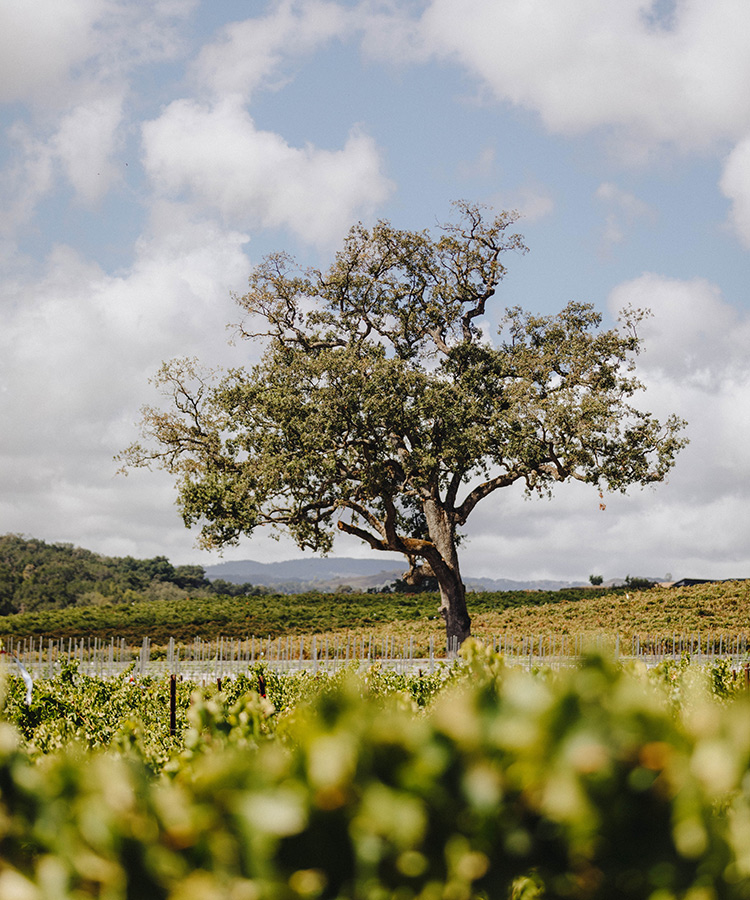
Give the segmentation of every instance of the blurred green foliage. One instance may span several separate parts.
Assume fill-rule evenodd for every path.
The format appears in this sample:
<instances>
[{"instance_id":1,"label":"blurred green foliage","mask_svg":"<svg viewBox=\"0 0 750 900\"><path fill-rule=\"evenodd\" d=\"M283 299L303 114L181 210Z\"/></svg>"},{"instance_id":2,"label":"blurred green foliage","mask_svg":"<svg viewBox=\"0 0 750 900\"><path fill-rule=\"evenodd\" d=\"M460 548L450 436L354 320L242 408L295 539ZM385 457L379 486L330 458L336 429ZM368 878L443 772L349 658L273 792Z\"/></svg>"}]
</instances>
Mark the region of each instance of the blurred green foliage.
<instances>
[{"instance_id":1,"label":"blurred green foliage","mask_svg":"<svg viewBox=\"0 0 750 900\"><path fill-rule=\"evenodd\" d=\"M0 723L0 896L8 900L169 898L173 900L296 900L300 898L366 898L370 900L484 900L488 898L703 900L750 897L750 695L727 666L698 667L685 660L648 670L592 656L573 669L534 672L510 666L486 648L469 642L463 661L419 693L419 678L378 671L284 678L258 667L237 680L180 696L179 736L157 748L158 715L165 686L147 682L104 687L98 698L111 740L98 739L86 724L96 686L71 669L35 699L25 720L15 680L9 680L4 715L18 724ZM70 719L75 746L42 756L32 723L48 715ZM114 722L115 708L132 700L130 729Z\"/></svg>"}]
</instances>

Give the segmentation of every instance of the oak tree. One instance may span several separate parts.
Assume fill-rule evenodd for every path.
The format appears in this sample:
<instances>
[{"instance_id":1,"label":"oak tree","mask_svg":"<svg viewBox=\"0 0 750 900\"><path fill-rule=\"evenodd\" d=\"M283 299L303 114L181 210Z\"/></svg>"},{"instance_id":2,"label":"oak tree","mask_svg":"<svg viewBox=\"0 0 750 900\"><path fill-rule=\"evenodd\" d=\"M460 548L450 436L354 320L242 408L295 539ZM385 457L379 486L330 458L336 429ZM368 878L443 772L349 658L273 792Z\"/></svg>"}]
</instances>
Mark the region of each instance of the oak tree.
<instances>
[{"instance_id":1,"label":"oak tree","mask_svg":"<svg viewBox=\"0 0 750 900\"><path fill-rule=\"evenodd\" d=\"M287 531L301 548L330 552L336 529L357 537L376 550L402 552L410 562L409 578L435 577L448 638L460 643L471 633L458 551L461 528L480 502L520 481L530 494L549 494L556 483L579 479L604 492L663 481L685 441L680 434L684 423L673 415L662 423L632 404L641 385L633 373L643 311L624 311L617 328L602 330L602 316L590 305L572 301L557 315L533 315L517 307L504 310L496 340L486 332L487 309L506 271L507 254L526 251L522 237L512 232L515 213L492 214L484 207L459 202L455 220L433 233L398 230L387 222L353 226L328 271L300 270L290 256L281 252L266 257L251 273L247 293L236 299L244 313L239 334L265 345L261 361L249 368L211 374L187 358L164 363L156 380L171 402L167 409L145 408L141 429L144 438L121 455L127 465L160 465L177 477L179 505L186 525L201 524L201 544L213 547L229 544L265 525Z\"/></svg>"}]
</instances>

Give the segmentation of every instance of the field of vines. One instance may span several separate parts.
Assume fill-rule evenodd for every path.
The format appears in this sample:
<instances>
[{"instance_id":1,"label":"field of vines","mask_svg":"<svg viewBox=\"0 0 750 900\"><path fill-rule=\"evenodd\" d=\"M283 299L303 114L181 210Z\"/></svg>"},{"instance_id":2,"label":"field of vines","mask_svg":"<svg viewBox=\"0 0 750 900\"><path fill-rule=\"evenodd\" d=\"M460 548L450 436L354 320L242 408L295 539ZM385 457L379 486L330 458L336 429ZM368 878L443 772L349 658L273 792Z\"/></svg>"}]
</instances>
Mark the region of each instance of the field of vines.
<instances>
[{"instance_id":1,"label":"field of vines","mask_svg":"<svg viewBox=\"0 0 750 900\"><path fill-rule=\"evenodd\" d=\"M113 636L139 646L145 636L155 645L166 645L171 638L179 642L225 638L244 639L252 635L276 638L297 634L331 635L344 630L363 632L388 629L400 639L409 635L423 651L445 631L439 614L437 594L333 594L311 593L296 595L266 595L247 597L215 597L70 607L0 616L0 639L96 638L109 641ZM574 589L562 591L472 592L467 597L474 635L484 639L507 632L534 634L619 634L624 642L637 633L666 638L678 633L708 636L726 634L749 636L750 581L633 591L628 589Z\"/></svg>"},{"instance_id":2,"label":"field of vines","mask_svg":"<svg viewBox=\"0 0 750 900\"><path fill-rule=\"evenodd\" d=\"M650 667L593 654L564 669L513 667L488 646L471 640L456 661L428 673L400 673L380 667L283 674L257 663L235 678L201 685L177 678L140 678L134 669L115 680L85 676L74 661L49 679L36 680L31 695L13 665L6 665L0 708L0 897L6 900L298 900L324 898L375 900L468 900L554 898L575 900L744 898L750 896L750 690L725 659L699 665L688 657Z\"/></svg>"}]
</instances>

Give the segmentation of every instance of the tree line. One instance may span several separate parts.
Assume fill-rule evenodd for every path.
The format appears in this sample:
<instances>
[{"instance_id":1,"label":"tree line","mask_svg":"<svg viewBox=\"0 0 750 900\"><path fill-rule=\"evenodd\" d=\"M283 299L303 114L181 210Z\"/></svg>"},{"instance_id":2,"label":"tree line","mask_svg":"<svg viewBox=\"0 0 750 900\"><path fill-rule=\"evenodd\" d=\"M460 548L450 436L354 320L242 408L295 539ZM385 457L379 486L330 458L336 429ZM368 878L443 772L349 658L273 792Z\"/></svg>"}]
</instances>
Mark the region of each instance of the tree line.
<instances>
[{"instance_id":1,"label":"tree line","mask_svg":"<svg viewBox=\"0 0 750 900\"><path fill-rule=\"evenodd\" d=\"M66 543L48 543L39 539L13 534L0 535L0 615L70 607L128 603L156 600L172 600L188 597L203 597L217 594L235 596L261 593L261 588L248 584L235 584L221 580L209 581L201 565L172 565L164 555L142 560L132 557L109 557Z\"/></svg>"}]
</instances>

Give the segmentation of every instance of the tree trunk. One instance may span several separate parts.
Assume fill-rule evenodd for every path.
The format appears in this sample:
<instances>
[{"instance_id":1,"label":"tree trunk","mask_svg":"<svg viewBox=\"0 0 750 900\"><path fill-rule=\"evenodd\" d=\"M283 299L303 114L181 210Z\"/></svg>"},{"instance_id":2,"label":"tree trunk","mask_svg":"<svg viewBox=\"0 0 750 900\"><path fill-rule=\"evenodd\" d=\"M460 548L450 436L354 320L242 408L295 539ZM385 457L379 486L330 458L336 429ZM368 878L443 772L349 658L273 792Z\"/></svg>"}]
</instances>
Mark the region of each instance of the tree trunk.
<instances>
[{"instance_id":1,"label":"tree trunk","mask_svg":"<svg viewBox=\"0 0 750 900\"><path fill-rule=\"evenodd\" d=\"M447 641L449 651L456 649L470 636L471 623L466 604L466 592L460 573L456 543L455 527L445 510L432 501L425 501L424 507L430 538L440 558L426 557L438 582L441 598L440 614L445 620Z\"/></svg>"},{"instance_id":2,"label":"tree trunk","mask_svg":"<svg viewBox=\"0 0 750 900\"><path fill-rule=\"evenodd\" d=\"M446 626L447 647L449 651L457 650L466 638L470 636L471 621L467 610L465 594L465 588L459 573L453 573L446 567L449 577L442 573L437 575L441 599L440 613L444 618Z\"/></svg>"}]
</instances>

